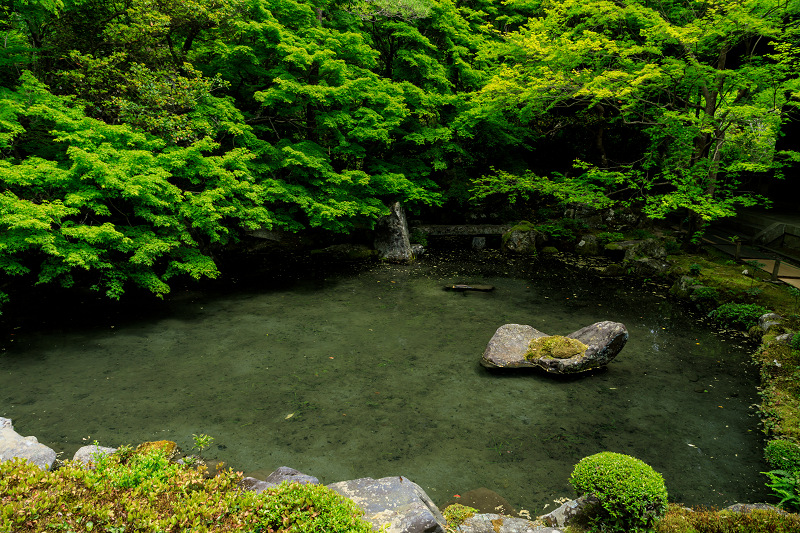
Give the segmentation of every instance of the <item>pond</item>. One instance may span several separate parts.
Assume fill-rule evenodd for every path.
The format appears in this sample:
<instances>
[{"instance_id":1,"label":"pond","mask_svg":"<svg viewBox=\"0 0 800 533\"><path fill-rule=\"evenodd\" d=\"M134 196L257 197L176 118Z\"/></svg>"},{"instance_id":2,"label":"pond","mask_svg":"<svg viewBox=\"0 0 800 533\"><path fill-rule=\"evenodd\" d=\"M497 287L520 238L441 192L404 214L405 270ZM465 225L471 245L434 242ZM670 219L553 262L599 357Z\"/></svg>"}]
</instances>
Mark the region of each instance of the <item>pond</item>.
<instances>
[{"instance_id":1,"label":"pond","mask_svg":"<svg viewBox=\"0 0 800 533\"><path fill-rule=\"evenodd\" d=\"M191 448L193 434L207 433L216 439L205 456L224 460L230 467L262 477L283 464L318 477L324 483L363 477L405 476L421 485L440 507L467 490L486 486L533 515L554 507L554 498L575 496L567 480L575 463L583 457L604 450L635 455L663 474L672 500L689 505L765 501L761 436L755 409L757 373L743 348L703 327L662 295L554 267L540 269L523 259L506 259L486 251L483 255L428 257L411 266L378 264L342 269L314 268L297 277L227 285L206 291L179 291L167 302L126 303L126 313L74 309L59 321L19 328L0 356L0 416L12 418L18 433L31 435L70 458L77 448L93 441L112 446L159 439L175 440L184 449ZM626 347L607 368L579 377L561 378L532 371L497 373L479 366L480 356L497 327L505 323L528 324L549 334L566 334L602 319L623 322L631 333ZM494 284L494 292L459 293L442 290L449 283Z\"/></svg>"}]
</instances>

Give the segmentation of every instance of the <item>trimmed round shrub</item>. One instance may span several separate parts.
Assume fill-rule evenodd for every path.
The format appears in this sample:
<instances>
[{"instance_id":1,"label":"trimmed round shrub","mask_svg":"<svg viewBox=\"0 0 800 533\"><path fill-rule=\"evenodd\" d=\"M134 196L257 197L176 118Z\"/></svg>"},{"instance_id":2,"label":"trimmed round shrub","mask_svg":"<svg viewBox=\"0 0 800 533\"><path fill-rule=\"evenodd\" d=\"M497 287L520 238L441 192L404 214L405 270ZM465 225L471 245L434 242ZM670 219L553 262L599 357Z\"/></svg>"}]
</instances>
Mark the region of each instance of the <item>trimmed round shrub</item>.
<instances>
[{"instance_id":1,"label":"trimmed round shrub","mask_svg":"<svg viewBox=\"0 0 800 533\"><path fill-rule=\"evenodd\" d=\"M655 522L666 513L668 496L663 477L643 461L627 455L611 452L603 452L583 458L576 466L570 478L570 482L579 495L594 494L600 501L597 514L592 520L592 531L634 532L650 530Z\"/></svg>"}]
</instances>

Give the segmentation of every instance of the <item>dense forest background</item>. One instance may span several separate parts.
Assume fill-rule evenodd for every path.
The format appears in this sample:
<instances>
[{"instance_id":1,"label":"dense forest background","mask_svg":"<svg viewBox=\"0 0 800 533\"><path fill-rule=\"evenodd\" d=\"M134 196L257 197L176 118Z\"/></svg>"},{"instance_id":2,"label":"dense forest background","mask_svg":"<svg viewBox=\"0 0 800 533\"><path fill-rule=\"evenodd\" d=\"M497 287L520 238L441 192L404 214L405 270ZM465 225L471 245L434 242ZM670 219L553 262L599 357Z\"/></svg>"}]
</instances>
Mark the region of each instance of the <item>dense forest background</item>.
<instances>
[{"instance_id":1,"label":"dense forest background","mask_svg":"<svg viewBox=\"0 0 800 533\"><path fill-rule=\"evenodd\" d=\"M455 220L469 211L512 216L509 205L528 209L543 202L583 202L593 206L634 208L656 219L683 212L696 227L777 196L791 202L778 180L798 159L795 121L800 67L798 0L339 0L0 0L0 304L13 284L81 284L117 298L131 284L163 296L173 276L216 277L214 251L237 241L245 231L261 228L349 233L371 227L394 200L426 216Z\"/></svg>"}]
</instances>

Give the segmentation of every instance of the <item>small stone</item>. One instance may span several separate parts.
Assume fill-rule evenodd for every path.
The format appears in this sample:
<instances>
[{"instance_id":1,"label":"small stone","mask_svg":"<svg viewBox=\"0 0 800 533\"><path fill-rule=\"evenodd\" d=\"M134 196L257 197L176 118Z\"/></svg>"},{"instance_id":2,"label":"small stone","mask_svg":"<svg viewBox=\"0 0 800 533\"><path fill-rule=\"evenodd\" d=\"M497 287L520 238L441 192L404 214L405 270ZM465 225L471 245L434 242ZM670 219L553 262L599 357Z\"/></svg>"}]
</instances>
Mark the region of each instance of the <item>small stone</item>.
<instances>
[{"instance_id":1,"label":"small stone","mask_svg":"<svg viewBox=\"0 0 800 533\"><path fill-rule=\"evenodd\" d=\"M270 474L264 481L251 477L246 477L241 481L239 486L243 489L257 493L260 493L268 489L279 485L283 482L294 482L304 484L320 484L318 478L308 475L289 467L281 466Z\"/></svg>"},{"instance_id":2,"label":"small stone","mask_svg":"<svg viewBox=\"0 0 800 533\"><path fill-rule=\"evenodd\" d=\"M84 446L77 450L73 458L74 461L78 461L88 465L96 462L97 458L107 456L113 454L116 450L116 448L97 446L99 445L90 445L88 446Z\"/></svg>"},{"instance_id":3,"label":"small stone","mask_svg":"<svg viewBox=\"0 0 800 533\"><path fill-rule=\"evenodd\" d=\"M575 520L580 518L594 511L599 503L599 499L592 494L579 497L575 500L568 501L550 513L539 517L545 523L553 527L565 527Z\"/></svg>"},{"instance_id":4,"label":"small stone","mask_svg":"<svg viewBox=\"0 0 800 533\"><path fill-rule=\"evenodd\" d=\"M780 314L774 313L766 313L759 318L759 326L765 333L773 326L780 326L782 318Z\"/></svg>"},{"instance_id":5,"label":"small stone","mask_svg":"<svg viewBox=\"0 0 800 533\"><path fill-rule=\"evenodd\" d=\"M491 513L492 514L477 514L467 519L459 526L454 530L459 533L561 533L561 530L545 526L538 526L532 521L520 518Z\"/></svg>"}]
</instances>

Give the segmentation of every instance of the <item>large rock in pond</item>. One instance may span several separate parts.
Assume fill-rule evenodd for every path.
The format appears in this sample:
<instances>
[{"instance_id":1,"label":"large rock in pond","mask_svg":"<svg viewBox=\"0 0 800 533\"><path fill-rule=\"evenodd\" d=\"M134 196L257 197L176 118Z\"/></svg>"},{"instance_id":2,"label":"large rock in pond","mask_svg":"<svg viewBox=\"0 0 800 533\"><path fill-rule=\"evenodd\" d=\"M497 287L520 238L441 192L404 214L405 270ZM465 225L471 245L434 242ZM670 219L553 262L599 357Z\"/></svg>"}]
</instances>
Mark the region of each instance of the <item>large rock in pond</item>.
<instances>
[{"instance_id":1,"label":"large rock in pond","mask_svg":"<svg viewBox=\"0 0 800 533\"><path fill-rule=\"evenodd\" d=\"M50 470L55 462L56 456L56 452L50 448L38 442L37 438L33 436L23 437L14 430L12 423L10 419L0 417L0 462L6 461L16 458L20 458L25 459L44 470Z\"/></svg>"},{"instance_id":2,"label":"large rock in pond","mask_svg":"<svg viewBox=\"0 0 800 533\"><path fill-rule=\"evenodd\" d=\"M400 203L395 201L390 207L390 214L379 218L375 225L374 247L378 252L380 258L387 261L403 263L412 261L414 257L410 243L408 226L404 212Z\"/></svg>"},{"instance_id":3,"label":"large rock in pond","mask_svg":"<svg viewBox=\"0 0 800 533\"><path fill-rule=\"evenodd\" d=\"M241 481L239 485L242 489L258 493L261 493L269 488L277 486L284 482L307 484L319 484L318 478L308 475L289 467L283 466L277 469L273 472L263 481L252 477L246 477Z\"/></svg>"},{"instance_id":4,"label":"large rock in pond","mask_svg":"<svg viewBox=\"0 0 800 533\"><path fill-rule=\"evenodd\" d=\"M386 524L386 533L444 533L447 523L441 513L421 487L403 476L394 476L379 479L365 478L329 484L329 488L352 500L365 514L363 518L373 524L377 530Z\"/></svg>"},{"instance_id":5,"label":"large rock in pond","mask_svg":"<svg viewBox=\"0 0 800 533\"><path fill-rule=\"evenodd\" d=\"M490 340L481 360L481 364L488 368L540 368L550 373L569 374L582 372L607 365L622 349L627 341L628 333L624 325L618 322L602 321L585 327L564 337L549 336L528 325L508 324L501 326ZM541 342L531 342L541 338Z\"/></svg>"}]
</instances>

